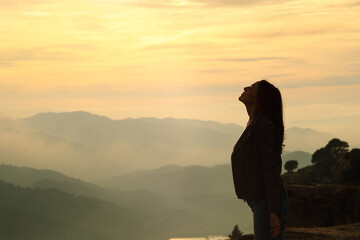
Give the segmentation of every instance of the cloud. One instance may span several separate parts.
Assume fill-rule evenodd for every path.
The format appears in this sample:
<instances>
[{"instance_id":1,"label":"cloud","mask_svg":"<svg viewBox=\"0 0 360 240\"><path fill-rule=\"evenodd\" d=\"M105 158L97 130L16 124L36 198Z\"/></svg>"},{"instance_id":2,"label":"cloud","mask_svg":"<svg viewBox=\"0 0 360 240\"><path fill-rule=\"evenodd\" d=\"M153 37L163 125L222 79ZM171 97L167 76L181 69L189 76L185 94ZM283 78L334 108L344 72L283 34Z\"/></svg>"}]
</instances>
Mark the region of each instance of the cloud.
<instances>
[{"instance_id":1,"label":"cloud","mask_svg":"<svg viewBox=\"0 0 360 240\"><path fill-rule=\"evenodd\" d=\"M152 8L177 8L200 7L226 7L230 6L231 7L236 6L261 5L276 5L280 4L284 2L292 1L294 0L277 0L279 1L271 0L159 0L155 1L151 0L140 0L138 1L119 1L119 3L129 5L133 5L141 7Z\"/></svg>"},{"instance_id":2,"label":"cloud","mask_svg":"<svg viewBox=\"0 0 360 240\"><path fill-rule=\"evenodd\" d=\"M35 12L24 12L24 15L31 16L35 16L44 17L51 16L52 14L52 12L42 11L39 11Z\"/></svg>"},{"instance_id":3,"label":"cloud","mask_svg":"<svg viewBox=\"0 0 360 240\"><path fill-rule=\"evenodd\" d=\"M355 74L351 75L345 75L331 76L323 78L315 79L311 79L304 81L296 80L291 83L285 83L279 85L283 88L291 88L314 87L324 87L343 86L356 85L360 85L360 74Z\"/></svg>"},{"instance_id":4,"label":"cloud","mask_svg":"<svg viewBox=\"0 0 360 240\"><path fill-rule=\"evenodd\" d=\"M4 84L0 85L0 94L3 100L6 99L16 99L19 101L27 101L30 99L34 102L48 102L48 103L56 101L95 101L135 101L143 99L151 100L158 99L166 100L199 97L224 96L228 96L229 93L233 93L237 94L243 90L244 85L237 83L224 83L220 84L210 84L204 85L200 84L169 86L145 86L132 89L126 88L120 85L112 84L97 84L84 86L80 85L57 86L52 88L36 89L22 85L12 84ZM47 105L46 106L51 107L51 105Z\"/></svg>"},{"instance_id":5,"label":"cloud","mask_svg":"<svg viewBox=\"0 0 360 240\"><path fill-rule=\"evenodd\" d=\"M267 5L276 5L280 4L284 2L290 1L292 0L278 0L280 1L272 0L194 0L194 2L197 2L202 3L206 6L212 6L216 7L227 6L237 6L256 5L260 5L258 4Z\"/></svg>"},{"instance_id":6,"label":"cloud","mask_svg":"<svg viewBox=\"0 0 360 240\"><path fill-rule=\"evenodd\" d=\"M55 0L0 0L0 6L1 10L13 9L16 8L25 7L31 5L35 5L47 3L52 3L57 1Z\"/></svg>"},{"instance_id":7,"label":"cloud","mask_svg":"<svg viewBox=\"0 0 360 240\"><path fill-rule=\"evenodd\" d=\"M58 51L45 48L33 48L29 49L10 49L4 50L0 52L0 66L7 66L12 65L12 63L24 61L48 60L64 60L69 58L68 54L62 51Z\"/></svg>"},{"instance_id":8,"label":"cloud","mask_svg":"<svg viewBox=\"0 0 360 240\"><path fill-rule=\"evenodd\" d=\"M245 62L262 61L270 61L277 60L286 61L293 60L292 58L280 57L255 57L253 58L224 58L216 59L216 61L234 62Z\"/></svg>"},{"instance_id":9,"label":"cloud","mask_svg":"<svg viewBox=\"0 0 360 240\"><path fill-rule=\"evenodd\" d=\"M5 61L1 61L0 59L0 67L6 67L13 66L13 64L9 62Z\"/></svg>"},{"instance_id":10,"label":"cloud","mask_svg":"<svg viewBox=\"0 0 360 240\"><path fill-rule=\"evenodd\" d=\"M352 7L356 7L360 6L360 1L358 1L356 2L351 3L347 6Z\"/></svg>"},{"instance_id":11,"label":"cloud","mask_svg":"<svg viewBox=\"0 0 360 240\"><path fill-rule=\"evenodd\" d=\"M210 74L221 74L233 72L237 71L234 69L204 69L202 70L196 70L196 72Z\"/></svg>"}]
</instances>

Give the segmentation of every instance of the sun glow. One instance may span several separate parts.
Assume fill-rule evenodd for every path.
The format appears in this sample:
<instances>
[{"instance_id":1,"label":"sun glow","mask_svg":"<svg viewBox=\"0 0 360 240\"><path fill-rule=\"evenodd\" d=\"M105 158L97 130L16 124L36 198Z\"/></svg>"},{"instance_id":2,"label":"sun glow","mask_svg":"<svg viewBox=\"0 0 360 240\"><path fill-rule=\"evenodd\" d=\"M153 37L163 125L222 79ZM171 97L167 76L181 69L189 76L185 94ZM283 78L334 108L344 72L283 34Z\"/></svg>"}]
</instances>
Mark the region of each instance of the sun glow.
<instances>
[{"instance_id":1,"label":"sun glow","mask_svg":"<svg viewBox=\"0 0 360 240\"><path fill-rule=\"evenodd\" d=\"M96 111L103 109L103 115L119 117L150 115L189 118L211 119L228 122L236 121L239 106L236 100L243 87L256 80L266 78L271 80L286 92L292 92L285 103L286 110L296 116L305 116L309 119L318 118L315 111L305 109L317 109L322 117L332 117L330 110L336 100L338 114L348 115L359 108L357 96L337 94L335 99L326 94L321 94L322 104L329 104L322 108L310 105L319 101L316 94L308 95L309 89L316 92L318 86L354 85L353 90L358 88L360 72L358 58L360 20L357 16L360 7L350 1L340 3L324 1L284 1L280 4L262 4L262 0L251 4L241 1L211 1L167 0L161 1L139 0L105 0L39 1L27 1L22 4L3 6L0 24L0 33L2 37L0 66L1 88L0 112L16 112L16 116L29 115L29 106L36 114L37 109L77 109ZM304 95L309 96L305 105L302 99Z\"/></svg>"}]
</instances>

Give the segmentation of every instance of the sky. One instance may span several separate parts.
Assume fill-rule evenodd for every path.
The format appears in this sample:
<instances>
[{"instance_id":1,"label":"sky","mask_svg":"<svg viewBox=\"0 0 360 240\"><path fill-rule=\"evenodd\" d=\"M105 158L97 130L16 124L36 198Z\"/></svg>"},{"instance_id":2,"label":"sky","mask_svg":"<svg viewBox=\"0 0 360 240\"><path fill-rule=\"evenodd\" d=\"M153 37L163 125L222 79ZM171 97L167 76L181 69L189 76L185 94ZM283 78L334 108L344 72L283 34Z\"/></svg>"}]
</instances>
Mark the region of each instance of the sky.
<instances>
[{"instance_id":1,"label":"sky","mask_svg":"<svg viewBox=\"0 0 360 240\"><path fill-rule=\"evenodd\" d=\"M245 125L248 118L244 105L237 100L244 87L262 79L267 79L280 89L283 98L285 126L298 124L315 121L360 115L360 0L325 1L301 0L207 0L0 0L0 115L4 117L19 118L27 117L40 112L87 111L116 119L146 117L164 118L169 117L208 120ZM359 128L354 125L348 127Z\"/></svg>"}]
</instances>

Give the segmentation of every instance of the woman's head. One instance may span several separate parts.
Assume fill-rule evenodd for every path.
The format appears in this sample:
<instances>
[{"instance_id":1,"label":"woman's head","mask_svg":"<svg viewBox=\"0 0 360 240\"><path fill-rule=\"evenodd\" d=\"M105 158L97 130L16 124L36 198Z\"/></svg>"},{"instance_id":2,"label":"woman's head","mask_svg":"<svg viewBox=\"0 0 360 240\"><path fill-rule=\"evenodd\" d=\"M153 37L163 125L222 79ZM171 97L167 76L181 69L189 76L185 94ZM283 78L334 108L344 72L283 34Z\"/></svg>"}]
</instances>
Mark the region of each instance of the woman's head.
<instances>
[{"instance_id":1,"label":"woman's head","mask_svg":"<svg viewBox=\"0 0 360 240\"><path fill-rule=\"evenodd\" d=\"M244 87L244 93L238 99L246 105L253 105L255 109L256 114L264 116L274 123L277 129L278 135L278 139L281 153L283 148L284 134L283 112L282 99L281 94L278 88L277 88L266 80L262 80L254 83L249 87Z\"/></svg>"}]
</instances>

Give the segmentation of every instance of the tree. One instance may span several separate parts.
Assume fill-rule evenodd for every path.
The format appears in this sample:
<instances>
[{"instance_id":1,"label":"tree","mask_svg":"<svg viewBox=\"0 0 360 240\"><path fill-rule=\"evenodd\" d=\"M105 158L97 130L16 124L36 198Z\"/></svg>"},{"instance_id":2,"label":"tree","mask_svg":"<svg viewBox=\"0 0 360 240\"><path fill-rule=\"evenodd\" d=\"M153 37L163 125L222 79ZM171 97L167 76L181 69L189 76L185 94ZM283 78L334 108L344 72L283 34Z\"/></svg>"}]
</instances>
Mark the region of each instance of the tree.
<instances>
[{"instance_id":1,"label":"tree","mask_svg":"<svg viewBox=\"0 0 360 240\"><path fill-rule=\"evenodd\" d=\"M360 184L360 149L356 148L354 149L352 149L349 153L350 162L351 166L350 167L349 172L347 172L346 180L344 181L355 184Z\"/></svg>"},{"instance_id":2,"label":"tree","mask_svg":"<svg viewBox=\"0 0 360 240\"><path fill-rule=\"evenodd\" d=\"M330 140L326 146L315 151L313 155L311 160L314 165L315 163L315 166L319 175L320 176L327 179L332 179L333 175L332 168L335 165L339 158L344 156L348 151L348 147L349 147L348 143L336 138L334 138Z\"/></svg>"},{"instance_id":3,"label":"tree","mask_svg":"<svg viewBox=\"0 0 360 240\"><path fill-rule=\"evenodd\" d=\"M298 166L298 162L295 160L290 160L286 162L284 166L285 168L288 172L289 173L293 172L293 170L295 170Z\"/></svg>"},{"instance_id":4,"label":"tree","mask_svg":"<svg viewBox=\"0 0 360 240\"><path fill-rule=\"evenodd\" d=\"M337 162L333 169L334 171L334 182L345 184L360 184L360 149L354 148L343 157Z\"/></svg>"},{"instance_id":5,"label":"tree","mask_svg":"<svg viewBox=\"0 0 360 240\"><path fill-rule=\"evenodd\" d=\"M349 146L347 142L341 140L336 138L333 138L333 139L329 141L327 145L323 148L316 150L312 156L312 160L311 158L312 163L317 164L323 164L324 161L337 159L347 153L348 151Z\"/></svg>"},{"instance_id":6,"label":"tree","mask_svg":"<svg viewBox=\"0 0 360 240\"><path fill-rule=\"evenodd\" d=\"M234 229L233 230L231 235L228 235L231 240L240 240L240 238L241 238L243 234L241 230L240 232L238 225L235 225Z\"/></svg>"}]
</instances>

